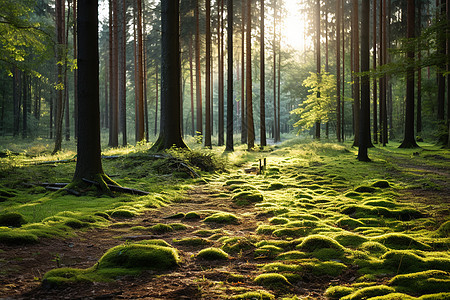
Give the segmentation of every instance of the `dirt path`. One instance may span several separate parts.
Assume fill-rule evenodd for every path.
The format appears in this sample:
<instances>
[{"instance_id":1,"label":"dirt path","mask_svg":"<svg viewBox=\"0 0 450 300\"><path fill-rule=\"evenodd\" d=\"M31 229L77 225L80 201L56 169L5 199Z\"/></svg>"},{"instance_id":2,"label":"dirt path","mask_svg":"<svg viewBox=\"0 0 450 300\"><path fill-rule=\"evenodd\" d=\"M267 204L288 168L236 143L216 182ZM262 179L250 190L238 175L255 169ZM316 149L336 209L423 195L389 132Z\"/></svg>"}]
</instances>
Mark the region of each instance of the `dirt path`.
<instances>
[{"instance_id":1,"label":"dirt path","mask_svg":"<svg viewBox=\"0 0 450 300\"><path fill-rule=\"evenodd\" d=\"M182 265L171 272L160 276L147 272L138 277L126 277L111 283L92 283L78 284L60 288L48 288L39 281L47 271L57 267L89 268L103 255L106 250L127 240L137 240L159 238L173 244L173 239L195 236L194 232L200 229L217 229L231 236L249 236L254 232L258 220L265 220L267 216L259 215L253 206L244 208L234 206L229 198L211 197L222 189L221 185L210 184L196 187L189 192L184 202L175 203L167 207L148 211L137 218L124 220L107 228L95 229L79 233L77 237L63 239L45 239L36 245L19 247L5 246L0 254L0 259L3 271L0 277L0 296L15 299L182 299L216 299L229 294L228 287L219 283L227 280L230 272L244 274L246 279L231 286L241 286L252 290L251 274L256 271L256 262L252 257L243 253L229 261L211 264L197 259L195 255L202 247L175 245L183 259ZM203 211L216 210L234 213L241 218L241 223L233 225L215 226L205 224L202 220L179 220L166 218L180 212ZM156 235L150 232L131 230L135 226L151 226L158 223L174 223L181 222L189 227L185 230ZM221 246L219 242L211 241L211 245Z\"/></svg>"}]
</instances>

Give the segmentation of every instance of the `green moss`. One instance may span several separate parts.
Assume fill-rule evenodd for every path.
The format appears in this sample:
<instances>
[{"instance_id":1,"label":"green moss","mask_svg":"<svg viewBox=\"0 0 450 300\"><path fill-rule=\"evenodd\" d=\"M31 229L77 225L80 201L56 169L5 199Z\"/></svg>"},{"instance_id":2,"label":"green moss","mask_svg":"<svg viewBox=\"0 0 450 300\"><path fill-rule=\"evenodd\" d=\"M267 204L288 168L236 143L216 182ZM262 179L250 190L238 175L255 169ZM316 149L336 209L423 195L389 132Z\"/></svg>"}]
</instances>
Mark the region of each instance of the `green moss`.
<instances>
[{"instance_id":1,"label":"green moss","mask_svg":"<svg viewBox=\"0 0 450 300\"><path fill-rule=\"evenodd\" d=\"M143 243L139 244L125 244L114 247L107 251L98 262L98 268L126 268L137 269L160 270L167 270L176 267L180 261L177 250L171 247Z\"/></svg>"},{"instance_id":2,"label":"green moss","mask_svg":"<svg viewBox=\"0 0 450 300\"><path fill-rule=\"evenodd\" d=\"M34 234L26 232L14 230L7 230L5 231L0 231L0 244L15 245L20 245L33 244L38 242L38 237Z\"/></svg>"},{"instance_id":3,"label":"green moss","mask_svg":"<svg viewBox=\"0 0 450 300\"><path fill-rule=\"evenodd\" d=\"M116 218L132 218L136 216L137 215L136 212L129 210L122 209L119 209L112 211L110 214L111 217Z\"/></svg>"},{"instance_id":4,"label":"green moss","mask_svg":"<svg viewBox=\"0 0 450 300\"><path fill-rule=\"evenodd\" d=\"M269 263L262 266L262 270L266 272L278 272L282 273L284 272L297 273L301 273L304 269L301 265L295 264L285 264L280 262L276 262L274 263Z\"/></svg>"},{"instance_id":5,"label":"green moss","mask_svg":"<svg viewBox=\"0 0 450 300\"><path fill-rule=\"evenodd\" d=\"M221 231L216 229L214 230L205 230L201 229L201 230L194 231L193 234L202 237L209 237Z\"/></svg>"},{"instance_id":6,"label":"green moss","mask_svg":"<svg viewBox=\"0 0 450 300\"><path fill-rule=\"evenodd\" d=\"M185 214L181 212L174 214L164 218L168 219L180 219L185 217Z\"/></svg>"},{"instance_id":7,"label":"green moss","mask_svg":"<svg viewBox=\"0 0 450 300\"><path fill-rule=\"evenodd\" d=\"M212 244L211 242L203 238L195 237L188 237L186 238L178 239L174 239L173 242L174 244L178 245L195 247L202 246L204 246Z\"/></svg>"},{"instance_id":8,"label":"green moss","mask_svg":"<svg viewBox=\"0 0 450 300\"><path fill-rule=\"evenodd\" d=\"M226 252L221 249L213 247L209 247L211 248L202 249L197 255L197 257L206 260L226 260L230 257L229 256Z\"/></svg>"},{"instance_id":9,"label":"green moss","mask_svg":"<svg viewBox=\"0 0 450 300\"><path fill-rule=\"evenodd\" d=\"M318 249L326 248L330 248L335 250L338 251L344 251L345 249L343 246L333 239L329 237L322 235L310 235L303 240L302 243L297 246L298 249L309 252L312 252Z\"/></svg>"},{"instance_id":10,"label":"green moss","mask_svg":"<svg viewBox=\"0 0 450 300\"><path fill-rule=\"evenodd\" d=\"M75 229L79 229L87 227L89 227L89 223L80 221L80 220L69 218L68 220L64 222L64 226L65 225L71 228Z\"/></svg>"},{"instance_id":11,"label":"green moss","mask_svg":"<svg viewBox=\"0 0 450 300\"><path fill-rule=\"evenodd\" d=\"M383 266L390 269L394 271L399 271L403 273L406 272L415 272L420 271L426 268L425 260L410 250L392 250L387 252L381 257L383 260Z\"/></svg>"},{"instance_id":12,"label":"green moss","mask_svg":"<svg viewBox=\"0 0 450 300\"><path fill-rule=\"evenodd\" d=\"M248 182L244 180L240 180L234 179L232 180L230 180L226 181L225 185L229 186L232 185L236 185L249 183Z\"/></svg>"},{"instance_id":13,"label":"green moss","mask_svg":"<svg viewBox=\"0 0 450 300\"><path fill-rule=\"evenodd\" d=\"M342 217L344 218L341 218L335 223L339 224L337 225L343 228L353 229L364 226L364 223L356 219L351 218L347 217Z\"/></svg>"},{"instance_id":14,"label":"green moss","mask_svg":"<svg viewBox=\"0 0 450 300\"><path fill-rule=\"evenodd\" d=\"M272 234L277 237L302 237L307 235L309 231L309 229L304 227L295 227L293 228L284 228L278 229L273 231Z\"/></svg>"},{"instance_id":15,"label":"green moss","mask_svg":"<svg viewBox=\"0 0 450 300\"><path fill-rule=\"evenodd\" d=\"M267 245L273 245L285 249L291 246L291 243L287 241L283 240L261 240L254 245L259 248L260 247Z\"/></svg>"},{"instance_id":16,"label":"green moss","mask_svg":"<svg viewBox=\"0 0 450 300\"><path fill-rule=\"evenodd\" d=\"M170 244L165 241L161 239L152 239L150 240L143 240L135 242L134 244L152 245L155 245L167 247L173 247Z\"/></svg>"},{"instance_id":17,"label":"green moss","mask_svg":"<svg viewBox=\"0 0 450 300\"><path fill-rule=\"evenodd\" d=\"M110 218L110 217L107 213L103 212L97 212L93 214L96 216L98 216L106 220L109 220Z\"/></svg>"},{"instance_id":18,"label":"green moss","mask_svg":"<svg viewBox=\"0 0 450 300\"><path fill-rule=\"evenodd\" d=\"M190 227L186 225L181 223L170 223L172 224L168 224L173 230L178 231L185 230L189 228Z\"/></svg>"},{"instance_id":19,"label":"green moss","mask_svg":"<svg viewBox=\"0 0 450 300\"><path fill-rule=\"evenodd\" d=\"M390 233L374 238L373 240L385 245L386 246L393 249L415 249L428 250L432 248L424 243L422 243L407 235L398 233Z\"/></svg>"},{"instance_id":20,"label":"green moss","mask_svg":"<svg viewBox=\"0 0 450 300\"><path fill-rule=\"evenodd\" d=\"M387 247L382 244L378 243L378 242L369 241L364 243L360 246L361 251L362 250L367 251L372 254L383 254L388 251Z\"/></svg>"},{"instance_id":21,"label":"green moss","mask_svg":"<svg viewBox=\"0 0 450 300\"><path fill-rule=\"evenodd\" d=\"M373 193L377 191L377 189L373 187L367 186L360 186L356 188L355 187L355 192L362 193Z\"/></svg>"},{"instance_id":22,"label":"green moss","mask_svg":"<svg viewBox=\"0 0 450 300\"><path fill-rule=\"evenodd\" d=\"M341 299L341 298L350 294L353 292L354 292L355 288L344 286L332 286L326 289L325 294L324 294L327 298L332 299Z\"/></svg>"},{"instance_id":23,"label":"green moss","mask_svg":"<svg viewBox=\"0 0 450 300\"><path fill-rule=\"evenodd\" d=\"M235 215L231 213L223 212L218 212L209 216L204 219L204 222L210 223L225 224L238 224L239 222L239 218Z\"/></svg>"},{"instance_id":24,"label":"green moss","mask_svg":"<svg viewBox=\"0 0 450 300\"><path fill-rule=\"evenodd\" d=\"M428 270L428 271L399 275L396 276L389 281L390 286L395 286L397 290L414 293L420 294L424 294L444 292L450 292L450 273L444 271L434 270Z\"/></svg>"},{"instance_id":25,"label":"green moss","mask_svg":"<svg viewBox=\"0 0 450 300\"><path fill-rule=\"evenodd\" d=\"M331 276L337 276L339 275L347 268L345 264L339 262L333 261L327 261L323 262L312 262L304 263L303 266L305 270L311 272L315 275L320 276L326 275Z\"/></svg>"},{"instance_id":26,"label":"green moss","mask_svg":"<svg viewBox=\"0 0 450 300\"><path fill-rule=\"evenodd\" d=\"M364 202L363 205L378 207L393 208L394 208L398 205L396 203L390 200L376 199L377 200L369 200Z\"/></svg>"},{"instance_id":27,"label":"green moss","mask_svg":"<svg viewBox=\"0 0 450 300\"><path fill-rule=\"evenodd\" d=\"M379 180L375 182L371 185L374 187L381 188L387 188L391 187L391 185L388 181L384 180Z\"/></svg>"},{"instance_id":28,"label":"green moss","mask_svg":"<svg viewBox=\"0 0 450 300\"><path fill-rule=\"evenodd\" d=\"M437 235L441 237L450 237L450 220L441 224L437 231Z\"/></svg>"},{"instance_id":29,"label":"green moss","mask_svg":"<svg viewBox=\"0 0 450 300\"><path fill-rule=\"evenodd\" d=\"M23 215L19 213L13 212L8 212L0 214L0 226L19 227L27 223Z\"/></svg>"},{"instance_id":30,"label":"green moss","mask_svg":"<svg viewBox=\"0 0 450 300\"><path fill-rule=\"evenodd\" d=\"M279 182L274 182L270 184L267 189L272 191L274 190L278 190L283 188L286 186L283 183Z\"/></svg>"},{"instance_id":31,"label":"green moss","mask_svg":"<svg viewBox=\"0 0 450 300\"><path fill-rule=\"evenodd\" d=\"M305 253L297 250L294 250L286 252L279 254L276 258L276 259L281 260L298 260L303 259L308 257L309 256Z\"/></svg>"},{"instance_id":32,"label":"green moss","mask_svg":"<svg viewBox=\"0 0 450 300\"><path fill-rule=\"evenodd\" d=\"M275 298L275 296L265 291L250 291L252 292L248 292L241 294L232 296L231 299L236 300L274 300Z\"/></svg>"},{"instance_id":33,"label":"green moss","mask_svg":"<svg viewBox=\"0 0 450 300\"><path fill-rule=\"evenodd\" d=\"M283 252L283 249L279 247L272 245L266 245L256 249L254 253L256 257L261 258L272 258L276 257L279 253Z\"/></svg>"},{"instance_id":34,"label":"green moss","mask_svg":"<svg viewBox=\"0 0 450 300\"><path fill-rule=\"evenodd\" d=\"M395 292L396 291L392 288L388 286L382 285L377 285L379 286L374 286L363 288L354 292L351 294L342 298L342 300L359 300L366 299L378 296L382 296L391 293Z\"/></svg>"},{"instance_id":35,"label":"green moss","mask_svg":"<svg viewBox=\"0 0 450 300\"><path fill-rule=\"evenodd\" d=\"M185 214L184 219L187 220L197 220L201 218L200 214L198 212L192 211L193 212L189 212Z\"/></svg>"},{"instance_id":36,"label":"green moss","mask_svg":"<svg viewBox=\"0 0 450 300\"><path fill-rule=\"evenodd\" d=\"M264 274L258 275L254 280L256 284L258 284L268 288L276 289L280 289L284 288L288 285L290 285L290 284L286 277L280 274L276 273L266 273Z\"/></svg>"},{"instance_id":37,"label":"green moss","mask_svg":"<svg viewBox=\"0 0 450 300\"><path fill-rule=\"evenodd\" d=\"M274 225L287 224L289 221L289 219L281 217L274 217L270 219L269 218L269 223L273 224Z\"/></svg>"},{"instance_id":38,"label":"green moss","mask_svg":"<svg viewBox=\"0 0 450 300\"><path fill-rule=\"evenodd\" d=\"M242 251L246 251L255 248L255 245L253 241L248 238L244 237L231 237L223 240L223 243L222 248L225 252L230 253L238 253Z\"/></svg>"},{"instance_id":39,"label":"green moss","mask_svg":"<svg viewBox=\"0 0 450 300\"><path fill-rule=\"evenodd\" d=\"M368 240L367 238L361 235L348 232L344 232L335 236L334 239L340 244L345 247L357 247Z\"/></svg>"},{"instance_id":40,"label":"green moss","mask_svg":"<svg viewBox=\"0 0 450 300\"><path fill-rule=\"evenodd\" d=\"M260 191L243 191L233 196L232 199L233 202L238 205L247 205L259 202L263 202L264 198Z\"/></svg>"},{"instance_id":41,"label":"green moss","mask_svg":"<svg viewBox=\"0 0 450 300\"><path fill-rule=\"evenodd\" d=\"M175 230L172 227L172 226L165 224L159 223L150 227L150 230L155 233L158 234L162 234L173 231Z\"/></svg>"},{"instance_id":42,"label":"green moss","mask_svg":"<svg viewBox=\"0 0 450 300\"><path fill-rule=\"evenodd\" d=\"M361 194L357 192L353 191L349 191L351 192L347 192L345 195L346 197L355 199L359 199L361 198Z\"/></svg>"},{"instance_id":43,"label":"green moss","mask_svg":"<svg viewBox=\"0 0 450 300\"><path fill-rule=\"evenodd\" d=\"M450 298L450 293L438 293L436 294L424 295L420 297L419 296L419 300L449 300Z\"/></svg>"}]
</instances>

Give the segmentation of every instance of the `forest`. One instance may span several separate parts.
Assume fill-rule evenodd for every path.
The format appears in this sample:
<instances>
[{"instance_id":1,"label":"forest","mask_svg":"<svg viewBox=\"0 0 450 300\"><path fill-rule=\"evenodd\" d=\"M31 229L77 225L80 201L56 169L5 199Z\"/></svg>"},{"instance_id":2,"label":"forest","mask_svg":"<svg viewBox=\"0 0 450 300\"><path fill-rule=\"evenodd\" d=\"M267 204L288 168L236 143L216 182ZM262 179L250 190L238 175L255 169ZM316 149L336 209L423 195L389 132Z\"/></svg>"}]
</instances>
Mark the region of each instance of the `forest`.
<instances>
[{"instance_id":1,"label":"forest","mask_svg":"<svg viewBox=\"0 0 450 300\"><path fill-rule=\"evenodd\" d=\"M0 245L0 298L15 299L358 299L450 299L450 71L449 67L450 5L448 0L180 0L0 0Z\"/></svg>"}]
</instances>

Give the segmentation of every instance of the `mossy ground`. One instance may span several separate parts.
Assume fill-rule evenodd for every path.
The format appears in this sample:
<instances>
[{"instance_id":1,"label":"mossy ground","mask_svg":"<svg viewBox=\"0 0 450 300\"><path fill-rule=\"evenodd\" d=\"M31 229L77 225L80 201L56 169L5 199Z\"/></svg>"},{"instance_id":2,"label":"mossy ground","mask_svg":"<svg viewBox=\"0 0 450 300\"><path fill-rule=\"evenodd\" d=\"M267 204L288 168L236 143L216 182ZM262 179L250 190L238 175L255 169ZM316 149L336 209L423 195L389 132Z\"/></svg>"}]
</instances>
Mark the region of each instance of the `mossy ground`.
<instances>
[{"instance_id":1,"label":"mossy ground","mask_svg":"<svg viewBox=\"0 0 450 300\"><path fill-rule=\"evenodd\" d=\"M369 164L356 161L356 150L345 144L310 142L293 139L282 144L268 147L263 151L248 152L241 146L234 153L221 154L221 147L202 155L172 154L187 163L203 176L201 181L181 177L163 161L146 157L147 145L108 151L107 155L122 155L117 158L104 160L105 170L120 185L150 191L148 196L116 194L114 198L102 195L95 189L87 189L81 197L51 193L38 184L44 182L69 182L75 166L74 162L35 165L42 161L73 158L74 152L64 152L53 158L46 154L33 158L24 155L2 158L0 190L4 191L0 205L0 264L13 257L9 252L20 249L44 249L52 240L57 247L76 248L78 237L83 237L90 252L101 243L93 261L72 262L61 252L56 251L46 263L45 271L60 266L46 275L46 282L74 282L120 280L115 283L121 294L131 296L136 289L143 293L154 290L164 294L167 299L175 299L180 295L209 298L266 299L301 299L308 295L314 299L322 299L326 296L332 299L437 299L447 297L450 265L448 212L449 196L448 168L441 164L450 160L449 152L426 145L414 156L412 150L399 150L393 143L387 147L371 149L369 154L373 161ZM158 268L144 249L167 250L175 256L167 268ZM267 158L268 169L260 175L246 173L243 169L257 166L260 158ZM2 271L1 275L24 273L11 267ZM0 295L10 295L12 290L6 287L0 290ZM215 172L211 172L210 165L225 163ZM131 282L139 282L134 291L128 287ZM156 242L145 242L149 236L159 238ZM41 289L40 296L52 292ZM179 282L179 287L173 287L172 282ZM84 287L88 292L96 287ZM43 275L32 274L39 280Z\"/></svg>"}]
</instances>

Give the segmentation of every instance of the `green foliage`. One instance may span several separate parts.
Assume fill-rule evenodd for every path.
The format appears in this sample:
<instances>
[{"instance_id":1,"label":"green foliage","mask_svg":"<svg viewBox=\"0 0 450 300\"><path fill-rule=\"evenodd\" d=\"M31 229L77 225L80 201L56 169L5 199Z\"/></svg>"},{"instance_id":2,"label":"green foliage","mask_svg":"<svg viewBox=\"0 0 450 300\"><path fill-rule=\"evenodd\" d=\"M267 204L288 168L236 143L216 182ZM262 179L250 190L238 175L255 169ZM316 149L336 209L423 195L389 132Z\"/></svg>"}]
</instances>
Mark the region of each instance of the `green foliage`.
<instances>
[{"instance_id":1,"label":"green foliage","mask_svg":"<svg viewBox=\"0 0 450 300\"><path fill-rule=\"evenodd\" d=\"M336 97L336 81L335 76L328 73L323 73L319 74L310 72L310 76L303 82L304 86L309 88L307 99L300 104L299 107L291 111L291 114L295 114L300 116L300 120L295 123L293 127L301 127L299 131L313 127L316 122L322 122L324 123L329 121L335 109Z\"/></svg>"}]
</instances>

